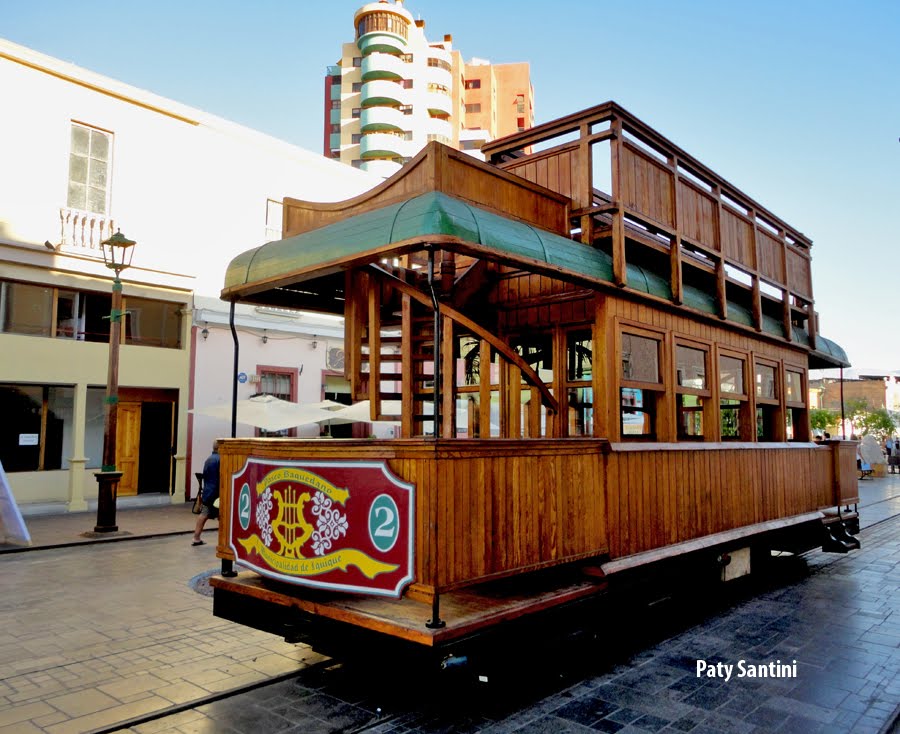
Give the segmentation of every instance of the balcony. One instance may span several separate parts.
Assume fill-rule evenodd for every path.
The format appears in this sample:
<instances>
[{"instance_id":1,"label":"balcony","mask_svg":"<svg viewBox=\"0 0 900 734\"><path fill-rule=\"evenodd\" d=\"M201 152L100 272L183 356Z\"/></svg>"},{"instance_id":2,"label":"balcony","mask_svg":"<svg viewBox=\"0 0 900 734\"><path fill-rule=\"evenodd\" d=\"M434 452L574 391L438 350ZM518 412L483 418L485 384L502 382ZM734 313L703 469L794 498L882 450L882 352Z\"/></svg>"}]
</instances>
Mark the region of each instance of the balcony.
<instances>
[{"instance_id":1,"label":"balcony","mask_svg":"<svg viewBox=\"0 0 900 734\"><path fill-rule=\"evenodd\" d=\"M78 248L87 254L102 257L100 242L112 235L115 230L115 222L106 215L93 213L62 206L59 210L60 230L59 247Z\"/></svg>"},{"instance_id":2,"label":"balcony","mask_svg":"<svg viewBox=\"0 0 900 734\"><path fill-rule=\"evenodd\" d=\"M361 136L360 145L360 155L361 159L399 157L406 157L411 155L411 141L407 141L402 137L393 134L376 132Z\"/></svg>"},{"instance_id":3,"label":"balcony","mask_svg":"<svg viewBox=\"0 0 900 734\"><path fill-rule=\"evenodd\" d=\"M375 106L361 109L360 123L362 132L369 132L385 130L403 130L410 126L411 117L405 114L396 108Z\"/></svg>"},{"instance_id":4,"label":"balcony","mask_svg":"<svg viewBox=\"0 0 900 734\"><path fill-rule=\"evenodd\" d=\"M384 178L388 178L402 168L402 164L397 161L381 159L365 160L361 166L361 170Z\"/></svg>"},{"instance_id":5,"label":"balcony","mask_svg":"<svg viewBox=\"0 0 900 734\"><path fill-rule=\"evenodd\" d=\"M357 45L361 52L365 55L372 53L399 54L408 52L408 47L407 40L399 34L383 31L376 31L360 36L357 41Z\"/></svg>"},{"instance_id":6,"label":"balcony","mask_svg":"<svg viewBox=\"0 0 900 734\"><path fill-rule=\"evenodd\" d=\"M426 83L431 83L438 84L447 88L448 89L452 89L452 75L450 71L439 67L431 66L427 66L424 73L424 76Z\"/></svg>"},{"instance_id":7,"label":"balcony","mask_svg":"<svg viewBox=\"0 0 900 734\"><path fill-rule=\"evenodd\" d=\"M450 116L452 113L452 98L447 94L442 92L428 91L425 95L425 104L430 114L435 115Z\"/></svg>"},{"instance_id":8,"label":"balcony","mask_svg":"<svg viewBox=\"0 0 900 734\"><path fill-rule=\"evenodd\" d=\"M407 75L407 64L397 56L385 53L372 53L363 58L361 63L362 81L369 81L383 79L392 80L400 80Z\"/></svg>"},{"instance_id":9,"label":"balcony","mask_svg":"<svg viewBox=\"0 0 900 734\"><path fill-rule=\"evenodd\" d=\"M449 120L437 118L430 118L425 127L427 135L442 136L452 139L452 126Z\"/></svg>"},{"instance_id":10,"label":"balcony","mask_svg":"<svg viewBox=\"0 0 900 734\"><path fill-rule=\"evenodd\" d=\"M407 103L408 93L398 82L384 80L373 80L363 84L361 92L361 107L384 106L397 106Z\"/></svg>"}]
</instances>

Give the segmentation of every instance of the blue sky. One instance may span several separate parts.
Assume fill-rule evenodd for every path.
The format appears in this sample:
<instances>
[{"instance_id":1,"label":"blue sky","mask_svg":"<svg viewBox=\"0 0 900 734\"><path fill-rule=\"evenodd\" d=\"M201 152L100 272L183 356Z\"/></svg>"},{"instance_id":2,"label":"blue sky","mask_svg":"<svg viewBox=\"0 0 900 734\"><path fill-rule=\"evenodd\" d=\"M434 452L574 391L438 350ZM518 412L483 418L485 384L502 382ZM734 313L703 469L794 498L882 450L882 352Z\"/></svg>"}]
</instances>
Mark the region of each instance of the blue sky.
<instances>
[{"instance_id":1,"label":"blue sky","mask_svg":"<svg viewBox=\"0 0 900 734\"><path fill-rule=\"evenodd\" d=\"M497 62L529 61L539 123L613 99L813 240L813 280L822 333L843 345L855 367L900 370L900 236L891 215L900 205L900 1L862 0L851 5L830 0L762 0L753 4L701 0L633 0L624 4L579 0L534 1L410 0L406 9L425 20L427 37L439 41L447 33L466 59L478 57ZM353 39L353 13L363 2L343 0L254 0L156 0L152 3L83 0L75 6L60 0L0 0L0 37L262 131L321 153L323 80L326 67L339 59L341 44Z\"/></svg>"}]
</instances>

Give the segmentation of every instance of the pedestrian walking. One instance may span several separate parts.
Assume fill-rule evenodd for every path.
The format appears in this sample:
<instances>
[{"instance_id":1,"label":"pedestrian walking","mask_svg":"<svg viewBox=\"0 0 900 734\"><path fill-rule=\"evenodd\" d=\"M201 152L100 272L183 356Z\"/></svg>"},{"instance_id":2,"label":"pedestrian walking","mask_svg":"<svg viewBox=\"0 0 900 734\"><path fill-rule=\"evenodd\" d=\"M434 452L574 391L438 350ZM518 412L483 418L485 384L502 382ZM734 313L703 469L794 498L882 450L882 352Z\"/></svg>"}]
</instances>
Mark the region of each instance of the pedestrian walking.
<instances>
[{"instance_id":1,"label":"pedestrian walking","mask_svg":"<svg viewBox=\"0 0 900 734\"><path fill-rule=\"evenodd\" d=\"M199 546L204 544L201 533L208 519L216 519L218 515L218 508L214 505L219 496L219 472L220 460L218 452L218 441L213 443L212 454L204 462L202 486L200 490L201 494L202 506L196 521L193 537L192 546Z\"/></svg>"}]
</instances>

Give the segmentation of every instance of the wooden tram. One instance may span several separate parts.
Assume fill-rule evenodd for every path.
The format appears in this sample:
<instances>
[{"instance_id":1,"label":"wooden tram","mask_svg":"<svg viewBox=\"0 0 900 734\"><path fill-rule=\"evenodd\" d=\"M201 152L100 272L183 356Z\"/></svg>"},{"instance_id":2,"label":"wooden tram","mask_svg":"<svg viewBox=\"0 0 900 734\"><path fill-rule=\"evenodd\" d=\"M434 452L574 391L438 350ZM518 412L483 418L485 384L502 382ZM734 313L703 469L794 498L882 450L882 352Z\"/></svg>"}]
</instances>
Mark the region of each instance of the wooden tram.
<instances>
[{"instance_id":1,"label":"wooden tram","mask_svg":"<svg viewBox=\"0 0 900 734\"><path fill-rule=\"evenodd\" d=\"M486 145L486 163L432 142L396 175L362 196L335 205L284 200L284 238L238 256L228 267L223 299L340 314L345 317L344 368L355 401L368 401L371 419L399 421L397 439L232 439L221 442L221 516L217 551L224 572L213 580L215 614L288 636L302 633L315 645L357 632L443 651L485 630L596 597L618 579L680 558L713 568L725 578L744 574L771 550L804 551L815 547L842 552L857 546L855 441L811 442L807 399L808 369L849 365L842 349L819 334L810 277L810 240L612 101Z\"/></svg>"}]
</instances>

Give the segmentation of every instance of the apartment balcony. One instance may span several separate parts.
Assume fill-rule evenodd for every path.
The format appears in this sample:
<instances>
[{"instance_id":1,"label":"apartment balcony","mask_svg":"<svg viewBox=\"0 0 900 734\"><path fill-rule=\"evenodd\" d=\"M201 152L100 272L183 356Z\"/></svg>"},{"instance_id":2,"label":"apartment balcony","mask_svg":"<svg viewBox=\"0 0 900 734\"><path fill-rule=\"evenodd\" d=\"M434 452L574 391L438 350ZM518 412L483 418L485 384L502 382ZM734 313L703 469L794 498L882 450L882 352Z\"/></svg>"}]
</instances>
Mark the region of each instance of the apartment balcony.
<instances>
[{"instance_id":1,"label":"apartment balcony","mask_svg":"<svg viewBox=\"0 0 900 734\"><path fill-rule=\"evenodd\" d=\"M381 159L375 159L371 160L364 160L361 166L361 170L379 176L383 178L387 178L397 172L402 168L402 164L397 161Z\"/></svg>"},{"instance_id":2,"label":"apartment balcony","mask_svg":"<svg viewBox=\"0 0 900 734\"><path fill-rule=\"evenodd\" d=\"M411 155L411 142L397 135L377 132L363 135L360 141L360 157L364 160L372 158L407 157Z\"/></svg>"},{"instance_id":3,"label":"apartment balcony","mask_svg":"<svg viewBox=\"0 0 900 734\"><path fill-rule=\"evenodd\" d=\"M430 136L442 136L452 140L453 129L450 121L446 119L434 118L430 118L425 126L426 134Z\"/></svg>"},{"instance_id":4,"label":"apartment balcony","mask_svg":"<svg viewBox=\"0 0 900 734\"><path fill-rule=\"evenodd\" d=\"M407 65L400 57L385 53L372 53L362 58L361 66L362 80L367 81L382 79L399 80L407 76Z\"/></svg>"},{"instance_id":5,"label":"apartment balcony","mask_svg":"<svg viewBox=\"0 0 900 734\"><path fill-rule=\"evenodd\" d=\"M432 83L440 85L448 89L452 89L452 75L450 70L434 66L427 66L424 72L424 76L426 83Z\"/></svg>"},{"instance_id":6,"label":"apartment balcony","mask_svg":"<svg viewBox=\"0 0 900 734\"><path fill-rule=\"evenodd\" d=\"M437 59L446 63L452 65L452 53L443 48L431 46L428 50L428 54L429 58Z\"/></svg>"},{"instance_id":7,"label":"apartment balcony","mask_svg":"<svg viewBox=\"0 0 900 734\"><path fill-rule=\"evenodd\" d=\"M87 254L102 257L100 243L115 232L115 222L106 215L93 213L62 206L59 210L60 232L60 238L57 247L76 248Z\"/></svg>"},{"instance_id":8,"label":"apartment balcony","mask_svg":"<svg viewBox=\"0 0 900 734\"><path fill-rule=\"evenodd\" d=\"M410 126L411 118L397 108L376 106L361 109L360 122L362 132L369 132L385 130L404 130Z\"/></svg>"},{"instance_id":9,"label":"apartment balcony","mask_svg":"<svg viewBox=\"0 0 900 734\"><path fill-rule=\"evenodd\" d=\"M435 115L444 115L448 116L452 115L452 100L449 94L435 91L428 91L425 95L425 104L430 114Z\"/></svg>"},{"instance_id":10,"label":"apartment balcony","mask_svg":"<svg viewBox=\"0 0 900 734\"><path fill-rule=\"evenodd\" d=\"M398 82L383 80L373 80L363 84L361 92L361 107L382 106L396 106L407 104L408 92Z\"/></svg>"},{"instance_id":11,"label":"apartment balcony","mask_svg":"<svg viewBox=\"0 0 900 734\"><path fill-rule=\"evenodd\" d=\"M385 31L376 31L360 36L357 40L357 45L364 56L373 53L398 54L405 53L409 50L407 40L398 34L392 33Z\"/></svg>"}]
</instances>

